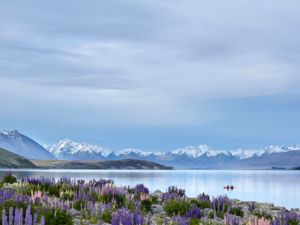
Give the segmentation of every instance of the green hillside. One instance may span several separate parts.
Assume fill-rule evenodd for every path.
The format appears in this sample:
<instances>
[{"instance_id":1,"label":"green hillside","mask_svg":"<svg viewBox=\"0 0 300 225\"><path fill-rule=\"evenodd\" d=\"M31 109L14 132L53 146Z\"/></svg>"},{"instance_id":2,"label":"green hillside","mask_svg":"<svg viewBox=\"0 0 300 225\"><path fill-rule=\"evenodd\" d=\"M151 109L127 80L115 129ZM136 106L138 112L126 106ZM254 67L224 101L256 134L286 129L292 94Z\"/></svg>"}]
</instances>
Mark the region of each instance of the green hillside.
<instances>
[{"instance_id":1,"label":"green hillside","mask_svg":"<svg viewBox=\"0 0 300 225\"><path fill-rule=\"evenodd\" d=\"M16 154L0 148L0 168L36 168L36 166L31 162L25 158Z\"/></svg>"}]
</instances>

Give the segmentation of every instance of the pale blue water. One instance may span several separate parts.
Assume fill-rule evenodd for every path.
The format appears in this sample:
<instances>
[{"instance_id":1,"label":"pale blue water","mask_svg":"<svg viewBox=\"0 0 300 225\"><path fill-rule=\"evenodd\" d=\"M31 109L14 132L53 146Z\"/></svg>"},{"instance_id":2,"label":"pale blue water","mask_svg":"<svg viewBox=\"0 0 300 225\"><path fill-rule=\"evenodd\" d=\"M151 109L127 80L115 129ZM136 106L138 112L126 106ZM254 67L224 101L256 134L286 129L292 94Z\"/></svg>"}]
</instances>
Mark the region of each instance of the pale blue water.
<instances>
[{"instance_id":1,"label":"pale blue water","mask_svg":"<svg viewBox=\"0 0 300 225\"><path fill-rule=\"evenodd\" d=\"M204 192L212 196L225 194L232 198L244 200L273 203L279 206L284 206L288 208L300 208L300 171L258 170L165 170L161 171L145 170L13 170L19 179L26 176L34 177L45 176L57 178L63 176L79 179L98 179L102 178L114 180L115 184L123 186L133 186L139 183L144 183L152 192L158 189L165 191L168 186L175 185L186 190L186 194L191 197L197 196L200 193ZM237 188L232 191L228 191L223 188L226 184L233 185ZM4 170L1 170L0 175L6 174Z\"/></svg>"}]
</instances>

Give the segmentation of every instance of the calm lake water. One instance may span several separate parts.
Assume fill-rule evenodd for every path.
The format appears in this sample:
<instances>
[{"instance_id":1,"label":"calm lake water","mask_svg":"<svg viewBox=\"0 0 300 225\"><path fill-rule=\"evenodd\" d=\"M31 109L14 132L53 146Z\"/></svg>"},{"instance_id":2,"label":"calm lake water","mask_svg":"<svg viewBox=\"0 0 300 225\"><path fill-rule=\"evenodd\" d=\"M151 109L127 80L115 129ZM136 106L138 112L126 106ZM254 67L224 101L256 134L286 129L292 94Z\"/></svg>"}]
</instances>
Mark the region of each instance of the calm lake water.
<instances>
[{"instance_id":1,"label":"calm lake water","mask_svg":"<svg viewBox=\"0 0 300 225\"><path fill-rule=\"evenodd\" d=\"M152 192L158 189L165 191L168 186L175 185L186 190L186 194L191 197L197 196L200 193L204 192L212 196L225 194L232 198L244 200L273 203L279 206L284 206L288 208L300 208L300 171L248 170L163 170L165 171L151 170L13 170L13 173L17 175L18 179L28 176L33 177L45 176L57 178L64 176L79 179L83 179L87 180L94 179L110 179L114 180L115 184L122 186L134 186L140 183L144 183ZM233 185L237 188L232 191L228 191L223 188L226 184ZM0 175L1 177L7 172L1 169Z\"/></svg>"}]
</instances>

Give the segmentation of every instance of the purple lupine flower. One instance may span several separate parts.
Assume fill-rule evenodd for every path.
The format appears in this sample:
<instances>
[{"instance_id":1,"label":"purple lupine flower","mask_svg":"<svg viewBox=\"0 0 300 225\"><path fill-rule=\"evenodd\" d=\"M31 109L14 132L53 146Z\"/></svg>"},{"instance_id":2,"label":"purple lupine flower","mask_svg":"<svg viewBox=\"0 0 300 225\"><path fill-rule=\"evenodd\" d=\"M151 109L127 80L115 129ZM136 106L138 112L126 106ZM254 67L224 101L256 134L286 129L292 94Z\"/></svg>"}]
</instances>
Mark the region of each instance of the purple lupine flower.
<instances>
[{"instance_id":1,"label":"purple lupine flower","mask_svg":"<svg viewBox=\"0 0 300 225\"><path fill-rule=\"evenodd\" d=\"M143 225L144 221L144 218L138 214L138 211L135 211L134 213L127 211L129 210L123 209L118 209L112 216L112 225Z\"/></svg>"},{"instance_id":2,"label":"purple lupine flower","mask_svg":"<svg viewBox=\"0 0 300 225\"><path fill-rule=\"evenodd\" d=\"M139 185L136 185L134 189L137 194L146 193L144 194L149 194L149 189L142 184L137 184Z\"/></svg>"},{"instance_id":3,"label":"purple lupine flower","mask_svg":"<svg viewBox=\"0 0 300 225\"><path fill-rule=\"evenodd\" d=\"M210 202L210 196L205 194L206 193L203 193L199 195L198 194L197 199L201 202Z\"/></svg>"},{"instance_id":4,"label":"purple lupine flower","mask_svg":"<svg viewBox=\"0 0 300 225\"><path fill-rule=\"evenodd\" d=\"M224 223L227 225L240 225L241 223L241 217L229 214L230 213L225 213L224 218Z\"/></svg>"},{"instance_id":5,"label":"purple lupine flower","mask_svg":"<svg viewBox=\"0 0 300 225\"><path fill-rule=\"evenodd\" d=\"M202 216L201 210L197 207L194 205L193 204L192 208L187 211L185 215L187 218L191 218L200 219Z\"/></svg>"},{"instance_id":6,"label":"purple lupine flower","mask_svg":"<svg viewBox=\"0 0 300 225\"><path fill-rule=\"evenodd\" d=\"M175 193L171 193L165 192L167 193L163 193L162 196L162 200L165 201L172 199L176 199L181 198L178 194L178 193L173 192Z\"/></svg>"},{"instance_id":7,"label":"purple lupine flower","mask_svg":"<svg viewBox=\"0 0 300 225\"><path fill-rule=\"evenodd\" d=\"M218 212L225 212L226 209L229 210L229 208L231 204L231 203L230 199L226 196L219 196L215 198L213 198L211 203L214 209Z\"/></svg>"},{"instance_id":8,"label":"purple lupine flower","mask_svg":"<svg viewBox=\"0 0 300 225\"><path fill-rule=\"evenodd\" d=\"M40 225L45 225L45 219L43 215L41 218Z\"/></svg>"},{"instance_id":9,"label":"purple lupine flower","mask_svg":"<svg viewBox=\"0 0 300 225\"><path fill-rule=\"evenodd\" d=\"M175 216L173 217L172 218L172 222L173 222L178 225L188 225L188 221L187 218L179 216Z\"/></svg>"},{"instance_id":10,"label":"purple lupine flower","mask_svg":"<svg viewBox=\"0 0 300 225\"><path fill-rule=\"evenodd\" d=\"M167 192L170 193L175 193L180 197L184 197L185 195L185 191L184 189L180 189L176 186L172 186L168 187L168 188Z\"/></svg>"},{"instance_id":11,"label":"purple lupine flower","mask_svg":"<svg viewBox=\"0 0 300 225\"><path fill-rule=\"evenodd\" d=\"M300 224L300 215L299 215L294 212L285 212L287 213L283 213L274 218L273 222L272 220L272 225L285 225L296 224Z\"/></svg>"},{"instance_id":12,"label":"purple lupine flower","mask_svg":"<svg viewBox=\"0 0 300 225\"><path fill-rule=\"evenodd\" d=\"M32 225L32 221L31 210L31 206L28 206L26 211L25 220L25 225Z\"/></svg>"},{"instance_id":13,"label":"purple lupine flower","mask_svg":"<svg viewBox=\"0 0 300 225\"><path fill-rule=\"evenodd\" d=\"M2 211L2 225L8 225L6 212L4 208Z\"/></svg>"},{"instance_id":14,"label":"purple lupine flower","mask_svg":"<svg viewBox=\"0 0 300 225\"><path fill-rule=\"evenodd\" d=\"M13 207L10 207L9 210L9 225L13 225L14 211Z\"/></svg>"},{"instance_id":15,"label":"purple lupine flower","mask_svg":"<svg viewBox=\"0 0 300 225\"><path fill-rule=\"evenodd\" d=\"M33 219L33 225L37 225L37 213L35 213Z\"/></svg>"},{"instance_id":16,"label":"purple lupine flower","mask_svg":"<svg viewBox=\"0 0 300 225\"><path fill-rule=\"evenodd\" d=\"M22 225L23 223L23 208L20 208L19 211L18 221L19 225Z\"/></svg>"},{"instance_id":17,"label":"purple lupine flower","mask_svg":"<svg viewBox=\"0 0 300 225\"><path fill-rule=\"evenodd\" d=\"M19 209L17 208L15 209L14 220L14 225L19 225L18 222L19 213Z\"/></svg>"}]
</instances>

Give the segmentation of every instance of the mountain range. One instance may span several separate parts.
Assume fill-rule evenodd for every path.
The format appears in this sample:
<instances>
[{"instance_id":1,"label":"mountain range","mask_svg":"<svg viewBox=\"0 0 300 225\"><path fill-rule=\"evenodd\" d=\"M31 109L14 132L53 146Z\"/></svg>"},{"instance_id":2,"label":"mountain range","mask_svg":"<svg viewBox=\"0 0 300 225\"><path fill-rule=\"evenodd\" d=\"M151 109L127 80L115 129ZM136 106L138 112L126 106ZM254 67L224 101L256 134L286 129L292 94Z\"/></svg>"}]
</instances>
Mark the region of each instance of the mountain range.
<instances>
[{"instance_id":1,"label":"mountain range","mask_svg":"<svg viewBox=\"0 0 300 225\"><path fill-rule=\"evenodd\" d=\"M16 131L2 131L0 134L0 147L4 148L27 158L36 159L80 160L116 160L129 159L146 160L180 169L186 168L205 169L269 169L273 167L277 167L292 168L300 165L300 145L284 146L270 146L259 149L240 149L228 151L224 150L216 150L211 148L206 145L190 146L184 148L180 148L167 152L153 152L130 148L124 149L117 151L113 151L108 148L86 143L79 143L66 139L62 140L51 146L47 145L42 146L30 138Z\"/></svg>"}]
</instances>

